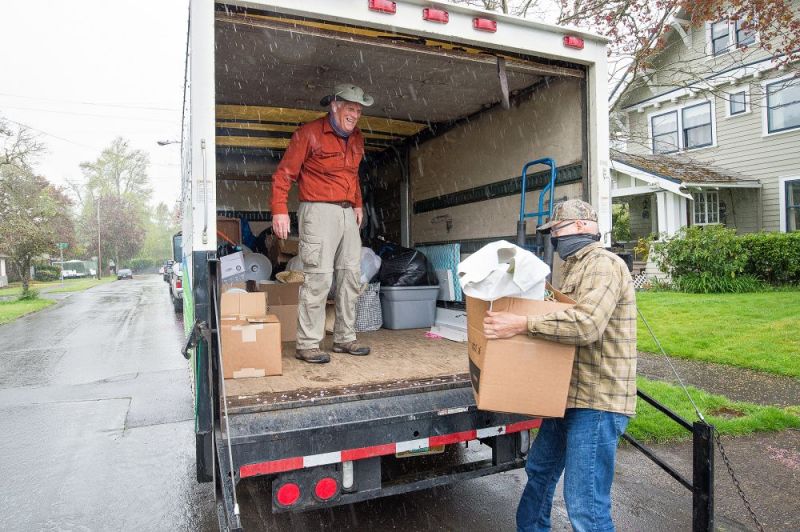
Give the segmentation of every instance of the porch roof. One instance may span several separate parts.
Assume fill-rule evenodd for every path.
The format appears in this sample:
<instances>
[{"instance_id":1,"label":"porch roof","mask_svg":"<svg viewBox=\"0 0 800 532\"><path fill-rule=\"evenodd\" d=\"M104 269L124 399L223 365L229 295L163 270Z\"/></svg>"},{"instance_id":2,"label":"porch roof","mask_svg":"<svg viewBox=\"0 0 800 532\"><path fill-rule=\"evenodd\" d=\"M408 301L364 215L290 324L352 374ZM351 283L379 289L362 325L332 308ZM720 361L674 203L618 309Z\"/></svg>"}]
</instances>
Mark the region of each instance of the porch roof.
<instances>
[{"instance_id":1,"label":"porch roof","mask_svg":"<svg viewBox=\"0 0 800 532\"><path fill-rule=\"evenodd\" d=\"M726 169L717 168L709 164L689 159L684 156L664 155L634 155L611 149L611 163L618 163L660 179L665 180L671 184L677 184L681 188L743 187L748 188L761 188L760 181ZM668 189L673 187L663 187Z\"/></svg>"}]
</instances>

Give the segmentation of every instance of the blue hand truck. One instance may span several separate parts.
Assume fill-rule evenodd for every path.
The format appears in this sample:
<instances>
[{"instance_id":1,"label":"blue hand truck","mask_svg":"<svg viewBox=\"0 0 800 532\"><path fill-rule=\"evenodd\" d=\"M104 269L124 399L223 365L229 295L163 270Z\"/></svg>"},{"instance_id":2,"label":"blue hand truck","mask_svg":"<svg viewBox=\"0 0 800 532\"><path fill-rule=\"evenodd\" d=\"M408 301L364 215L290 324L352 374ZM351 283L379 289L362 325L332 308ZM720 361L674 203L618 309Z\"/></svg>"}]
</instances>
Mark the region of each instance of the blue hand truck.
<instances>
[{"instance_id":1,"label":"blue hand truck","mask_svg":"<svg viewBox=\"0 0 800 532\"><path fill-rule=\"evenodd\" d=\"M528 162L523 166L521 180L520 212L517 224L517 245L533 252L552 268L553 262L553 248L549 238L545 238L542 233L537 232L532 246L527 244L526 225L526 219L537 217L536 227L542 224L544 220L549 218L552 214L554 203L554 191L557 169L555 161L551 158L542 158ZM534 212L525 212L526 204L527 175L530 167L542 164L550 167L550 180L541 191L538 200L538 209ZM549 196L546 208L545 207L545 197L549 192Z\"/></svg>"}]
</instances>

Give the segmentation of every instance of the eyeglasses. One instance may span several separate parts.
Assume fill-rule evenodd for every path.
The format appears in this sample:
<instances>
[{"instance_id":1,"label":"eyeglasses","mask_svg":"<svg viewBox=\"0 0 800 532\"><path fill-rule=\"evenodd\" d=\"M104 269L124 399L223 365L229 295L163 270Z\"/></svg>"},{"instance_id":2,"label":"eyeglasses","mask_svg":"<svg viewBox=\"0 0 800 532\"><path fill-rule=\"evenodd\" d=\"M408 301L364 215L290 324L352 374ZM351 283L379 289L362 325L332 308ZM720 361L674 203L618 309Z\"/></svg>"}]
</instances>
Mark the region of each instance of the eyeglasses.
<instances>
[{"instance_id":1,"label":"eyeglasses","mask_svg":"<svg viewBox=\"0 0 800 532\"><path fill-rule=\"evenodd\" d=\"M576 223L578 221L573 220L562 225L551 227L551 232L556 231L560 231Z\"/></svg>"}]
</instances>

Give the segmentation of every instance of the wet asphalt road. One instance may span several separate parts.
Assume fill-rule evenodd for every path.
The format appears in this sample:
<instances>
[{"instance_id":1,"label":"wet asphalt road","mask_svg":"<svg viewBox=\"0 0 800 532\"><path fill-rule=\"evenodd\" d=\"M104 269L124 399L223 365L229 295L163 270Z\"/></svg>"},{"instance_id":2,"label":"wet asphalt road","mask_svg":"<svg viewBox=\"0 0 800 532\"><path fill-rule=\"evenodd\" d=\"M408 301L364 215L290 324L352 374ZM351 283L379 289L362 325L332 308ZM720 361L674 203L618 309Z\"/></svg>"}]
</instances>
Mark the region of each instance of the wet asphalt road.
<instances>
[{"instance_id":1,"label":"wet asphalt road","mask_svg":"<svg viewBox=\"0 0 800 532\"><path fill-rule=\"evenodd\" d=\"M157 275L116 282L69 296L58 305L0 327L0 449L2 456L0 530L217 530L217 521L211 486L195 482L192 400L189 368L179 353L184 328L171 307L166 284ZM514 530L514 512L524 481L521 470L428 491L302 514L271 514L268 483L257 479L241 483L238 491L245 530L458 530L487 531ZM631 448L621 450L614 490L614 512L619 530L689 530L691 519L691 495ZM554 530L569 530L563 501L558 493L553 512ZM743 529L742 521L719 516L718 522L729 530ZM675 455L689 475L691 462L685 450ZM474 445L468 452L488 452Z\"/></svg>"}]
</instances>

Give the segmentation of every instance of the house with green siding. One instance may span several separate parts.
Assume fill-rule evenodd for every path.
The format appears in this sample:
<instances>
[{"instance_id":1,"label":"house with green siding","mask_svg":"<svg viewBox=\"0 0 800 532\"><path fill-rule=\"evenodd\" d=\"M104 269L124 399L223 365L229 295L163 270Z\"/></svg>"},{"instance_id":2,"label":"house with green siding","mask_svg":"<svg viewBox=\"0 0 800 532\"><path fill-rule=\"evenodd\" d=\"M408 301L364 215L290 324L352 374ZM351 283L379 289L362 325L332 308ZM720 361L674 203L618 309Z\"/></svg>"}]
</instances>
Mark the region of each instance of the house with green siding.
<instances>
[{"instance_id":1,"label":"house with green siding","mask_svg":"<svg viewBox=\"0 0 800 532\"><path fill-rule=\"evenodd\" d=\"M670 236L686 225L724 224L740 233L763 231L796 231L800 225L800 63L773 57L759 45L759 36L741 21L724 19L695 28L679 16L673 20L665 46L651 59L648 70L614 94L612 119L625 134L611 154L612 202L629 210L632 241L653 233ZM792 0L798 10L800 1Z\"/></svg>"}]
</instances>

